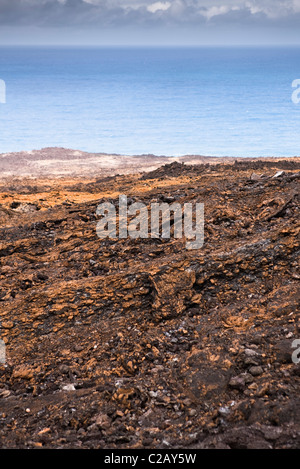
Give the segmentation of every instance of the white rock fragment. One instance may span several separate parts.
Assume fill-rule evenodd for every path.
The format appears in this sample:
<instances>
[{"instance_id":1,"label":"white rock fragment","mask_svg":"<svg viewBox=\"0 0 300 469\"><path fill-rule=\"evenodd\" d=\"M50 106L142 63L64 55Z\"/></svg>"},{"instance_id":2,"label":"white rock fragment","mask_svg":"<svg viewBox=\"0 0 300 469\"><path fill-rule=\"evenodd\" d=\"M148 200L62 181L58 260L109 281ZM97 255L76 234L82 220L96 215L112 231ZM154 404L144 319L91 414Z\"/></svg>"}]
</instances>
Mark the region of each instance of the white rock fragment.
<instances>
[{"instance_id":1,"label":"white rock fragment","mask_svg":"<svg viewBox=\"0 0 300 469\"><path fill-rule=\"evenodd\" d=\"M63 385L62 390L67 391L69 392L74 391L76 390L74 385L72 384L68 384L64 386Z\"/></svg>"}]
</instances>

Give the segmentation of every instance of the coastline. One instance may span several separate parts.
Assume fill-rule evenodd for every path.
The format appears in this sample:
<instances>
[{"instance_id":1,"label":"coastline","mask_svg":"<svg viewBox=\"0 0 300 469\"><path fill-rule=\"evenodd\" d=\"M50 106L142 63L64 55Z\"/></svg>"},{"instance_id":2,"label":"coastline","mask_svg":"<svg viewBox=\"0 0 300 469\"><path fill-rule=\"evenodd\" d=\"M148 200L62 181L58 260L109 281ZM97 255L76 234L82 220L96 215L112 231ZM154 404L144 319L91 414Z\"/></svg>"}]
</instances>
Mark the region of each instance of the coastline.
<instances>
[{"instance_id":1,"label":"coastline","mask_svg":"<svg viewBox=\"0 0 300 469\"><path fill-rule=\"evenodd\" d=\"M31 151L4 153L0 154L0 179L13 177L44 178L58 178L62 177L81 178L87 178L105 176L111 176L117 174L135 174L145 171L152 171L163 165L178 162L191 165L206 164L212 165L217 164L233 164L236 162L253 162L258 161L271 162L275 162L284 160L289 161L300 162L300 156L290 157L233 157L227 156L221 157L198 155L186 155L173 157L167 156L160 156L151 154L145 155L126 155L99 153L89 153L78 150L54 147Z\"/></svg>"}]
</instances>

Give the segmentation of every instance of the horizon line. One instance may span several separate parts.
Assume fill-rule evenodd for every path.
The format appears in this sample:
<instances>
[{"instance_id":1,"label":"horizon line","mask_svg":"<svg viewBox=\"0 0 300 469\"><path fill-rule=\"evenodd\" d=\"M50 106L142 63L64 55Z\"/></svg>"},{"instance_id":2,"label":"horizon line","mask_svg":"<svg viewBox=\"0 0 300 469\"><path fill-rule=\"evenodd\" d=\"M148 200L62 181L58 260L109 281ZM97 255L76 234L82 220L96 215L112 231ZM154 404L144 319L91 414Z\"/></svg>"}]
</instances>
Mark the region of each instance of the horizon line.
<instances>
[{"instance_id":1,"label":"horizon line","mask_svg":"<svg viewBox=\"0 0 300 469\"><path fill-rule=\"evenodd\" d=\"M0 44L0 48L5 47L21 47L19 48L34 47L40 48L49 47L66 47L73 48L71 47L82 48L90 47L97 48L135 48L139 49L146 48L212 48L216 47L221 48L249 48L253 47L258 48L275 48L300 47L300 43L290 43L284 44L268 43L256 44L252 43L238 44L233 43L225 44L218 43L214 44L140 44L77 44L63 43L57 44L53 43L45 44L33 44L16 43L14 44Z\"/></svg>"}]
</instances>

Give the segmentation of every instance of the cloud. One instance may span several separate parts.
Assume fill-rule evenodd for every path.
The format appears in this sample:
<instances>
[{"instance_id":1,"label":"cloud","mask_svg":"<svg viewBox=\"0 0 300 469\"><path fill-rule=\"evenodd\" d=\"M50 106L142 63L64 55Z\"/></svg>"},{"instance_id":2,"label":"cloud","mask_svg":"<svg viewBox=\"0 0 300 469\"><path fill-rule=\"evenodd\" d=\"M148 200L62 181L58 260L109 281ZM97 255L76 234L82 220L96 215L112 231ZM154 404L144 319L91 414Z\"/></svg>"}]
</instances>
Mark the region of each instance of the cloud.
<instances>
[{"instance_id":1,"label":"cloud","mask_svg":"<svg viewBox=\"0 0 300 469\"><path fill-rule=\"evenodd\" d=\"M156 2L154 3L153 3L147 7L147 10L152 13L156 13L158 11L165 11L169 9L171 5L171 3L169 2L164 2L166 3L160 2Z\"/></svg>"},{"instance_id":2,"label":"cloud","mask_svg":"<svg viewBox=\"0 0 300 469\"><path fill-rule=\"evenodd\" d=\"M151 20L156 13L162 14L166 21L183 22L194 22L201 19L209 21L217 17L231 16L234 20L236 12L241 12L240 17L251 19L259 14L266 19L278 19L300 12L300 0L285 0L281 1L267 0L227 0L222 1L216 0L179 0L163 1L143 0L12 0L1 0L0 7L0 23L5 24L16 24L57 25L80 24L84 25L97 24L101 25L125 23L137 21L141 22Z\"/></svg>"},{"instance_id":3,"label":"cloud","mask_svg":"<svg viewBox=\"0 0 300 469\"><path fill-rule=\"evenodd\" d=\"M217 16L223 15L228 13L232 10L239 10L239 7L235 7L231 8L229 6L225 5L220 5L222 6L213 6L204 11L203 12L202 14L209 20L214 17Z\"/></svg>"},{"instance_id":4,"label":"cloud","mask_svg":"<svg viewBox=\"0 0 300 469\"><path fill-rule=\"evenodd\" d=\"M52 28L79 30L96 31L123 27L128 28L186 28L190 28L198 31L216 27L220 28L232 26L240 31L244 29L249 31L253 26L258 25L262 28L277 28L278 32L292 28L298 34L300 23L300 0L18 0L17 0L0 0L0 24L6 28L41 28L45 30Z\"/></svg>"}]
</instances>

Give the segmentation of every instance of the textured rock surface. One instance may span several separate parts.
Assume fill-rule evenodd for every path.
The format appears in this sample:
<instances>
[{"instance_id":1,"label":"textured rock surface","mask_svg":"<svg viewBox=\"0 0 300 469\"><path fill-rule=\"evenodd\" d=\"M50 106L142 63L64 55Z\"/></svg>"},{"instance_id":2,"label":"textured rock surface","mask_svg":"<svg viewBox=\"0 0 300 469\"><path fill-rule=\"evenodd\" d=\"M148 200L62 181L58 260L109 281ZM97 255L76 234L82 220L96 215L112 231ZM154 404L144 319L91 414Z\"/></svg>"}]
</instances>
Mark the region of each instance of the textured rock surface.
<instances>
[{"instance_id":1,"label":"textured rock surface","mask_svg":"<svg viewBox=\"0 0 300 469\"><path fill-rule=\"evenodd\" d=\"M0 338L6 343L7 365L0 364L0 446L4 448L143 448L300 448L300 365L292 362L292 341L300 337L300 250L299 161L265 162L228 164L191 166L174 163L147 173L90 179L6 179L0 187ZM205 204L205 242L202 249L191 251L185 250L185 239L144 239L100 240L96 233L96 207L102 201L117 203L119 194L126 194L131 202L138 201L148 205L154 201L200 202Z\"/></svg>"}]
</instances>

